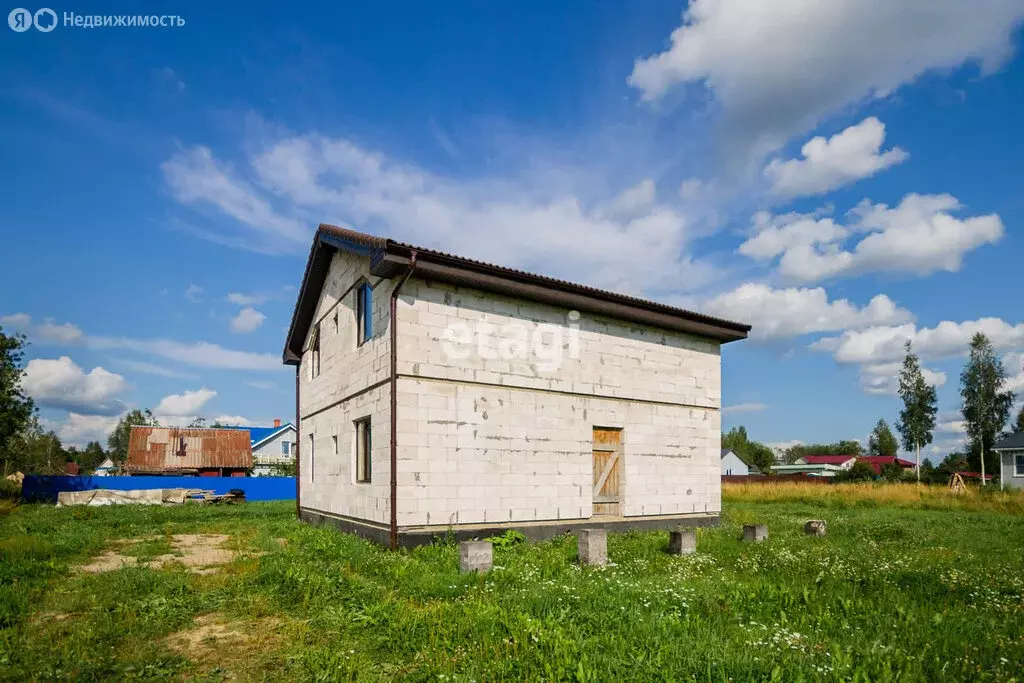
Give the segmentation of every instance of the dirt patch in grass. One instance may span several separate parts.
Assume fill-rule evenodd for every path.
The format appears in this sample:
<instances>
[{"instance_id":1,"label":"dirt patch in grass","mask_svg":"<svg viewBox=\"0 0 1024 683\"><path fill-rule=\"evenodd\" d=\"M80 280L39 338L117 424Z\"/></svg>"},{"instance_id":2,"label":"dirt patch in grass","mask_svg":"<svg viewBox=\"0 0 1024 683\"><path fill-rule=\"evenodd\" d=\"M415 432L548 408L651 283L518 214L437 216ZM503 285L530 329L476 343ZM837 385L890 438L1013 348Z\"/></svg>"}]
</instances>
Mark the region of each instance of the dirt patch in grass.
<instances>
[{"instance_id":1,"label":"dirt patch in grass","mask_svg":"<svg viewBox=\"0 0 1024 683\"><path fill-rule=\"evenodd\" d=\"M207 662L216 661L220 667L230 663L226 659L233 659L240 663L245 662L249 656L248 650L253 647L265 653L271 641L275 641L282 624L281 620L274 618L267 618L245 621L231 621L224 614L212 613L197 617L191 627L168 636L166 642L169 647L194 662Z\"/></svg>"},{"instance_id":2,"label":"dirt patch in grass","mask_svg":"<svg viewBox=\"0 0 1024 683\"><path fill-rule=\"evenodd\" d=\"M222 547L232 537L222 534L176 534L167 538L170 552L154 555L138 551L139 546L151 547L155 539L151 537L134 539L120 542L79 568L86 573L99 573L116 570L126 566L142 566L154 568L160 568L172 563L180 563L196 574L209 574L217 571L219 566L229 563L239 555L238 550Z\"/></svg>"}]
</instances>

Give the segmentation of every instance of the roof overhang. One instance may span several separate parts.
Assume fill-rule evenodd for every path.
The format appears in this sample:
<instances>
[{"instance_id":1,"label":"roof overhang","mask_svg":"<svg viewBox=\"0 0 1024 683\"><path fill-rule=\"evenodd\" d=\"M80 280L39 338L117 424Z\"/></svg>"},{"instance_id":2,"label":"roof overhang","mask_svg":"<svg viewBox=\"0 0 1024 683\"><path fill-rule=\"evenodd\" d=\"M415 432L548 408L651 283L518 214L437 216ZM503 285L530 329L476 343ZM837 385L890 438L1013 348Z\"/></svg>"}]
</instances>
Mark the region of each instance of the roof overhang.
<instances>
[{"instance_id":1,"label":"roof overhang","mask_svg":"<svg viewBox=\"0 0 1024 683\"><path fill-rule=\"evenodd\" d=\"M533 301L662 329L686 333L726 343L747 338L750 326L662 304L418 247L333 226L321 224L317 231L310 252L283 353L284 364L296 365L300 362L303 345L314 317L317 304L328 273L333 254L339 249L370 256L370 273L378 277L391 278L409 272L413 251L417 257L415 275L420 278Z\"/></svg>"}]
</instances>

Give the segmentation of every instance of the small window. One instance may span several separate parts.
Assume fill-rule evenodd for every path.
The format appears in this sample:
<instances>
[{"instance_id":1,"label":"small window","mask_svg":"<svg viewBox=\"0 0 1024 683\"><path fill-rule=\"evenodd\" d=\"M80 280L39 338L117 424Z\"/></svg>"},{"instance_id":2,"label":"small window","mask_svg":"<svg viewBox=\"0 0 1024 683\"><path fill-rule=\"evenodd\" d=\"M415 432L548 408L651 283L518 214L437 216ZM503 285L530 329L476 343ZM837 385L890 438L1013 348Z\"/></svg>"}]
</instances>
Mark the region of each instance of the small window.
<instances>
[{"instance_id":1,"label":"small window","mask_svg":"<svg viewBox=\"0 0 1024 683\"><path fill-rule=\"evenodd\" d=\"M289 456L291 453L291 443L287 441L281 441L281 455L285 456Z\"/></svg>"},{"instance_id":2,"label":"small window","mask_svg":"<svg viewBox=\"0 0 1024 683\"><path fill-rule=\"evenodd\" d=\"M320 325L318 322L314 328L310 346L310 379L320 376Z\"/></svg>"},{"instance_id":3,"label":"small window","mask_svg":"<svg viewBox=\"0 0 1024 683\"><path fill-rule=\"evenodd\" d=\"M336 335L339 331L339 315L336 309L333 315L333 321L334 331Z\"/></svg>"},{"instance_id":4,"label":"small window","mask_svg":"<svg viewBox=\"0 0 1024 683\"><path fill-rule=\"evenodd\" d=\"M336 435L332 436L334 453L336 455L340 454L339 453L339 446L338 437L339 436Z\"/></svg>"},{"instance_id":5,"label":"small window","mask_svg":"<svg viewBox=\"0 0 1024 683\"><path fill-rule=\"evenodd\" d=\"M314 438L314 434L308 434L309 450L309 458L310 470L309 474L311 483L314 479L315 469L315 455L314 446L315 442Z\"/></svg>"},{"instance_id":6,"label":"small window","mask_svg":"<svg viewBox=\"0 0 1024 683\"><path fill-rule=\"evenodd\" d=\"M1015 455L1015 466L1014 477L1024 477L1024 453L1019 453Z\"/></svg>"},{"instance_id":7,"label":"small window","mask_svg":"<svg viewBox=\"0 0 1024 683\"><path fill-rule=\"evenodd\" d=\"M356 479L357 483L369 483L371 480L371 450L372 446L371 439L371 426L369 417L355 422L356 436Z\"/></svg>"},{"instance_id":8,"label":"small window","mask_svg":"<svg viewBox=\"0 0 1024 683\"><path fill-rule=\"evenodd\" d=\"M357 325L357 345L361 345L367 341L372 337L372 289L369 284L364 282L360 284L356 291L357 303L356 309Z\"/></svg>"}]
</instances>

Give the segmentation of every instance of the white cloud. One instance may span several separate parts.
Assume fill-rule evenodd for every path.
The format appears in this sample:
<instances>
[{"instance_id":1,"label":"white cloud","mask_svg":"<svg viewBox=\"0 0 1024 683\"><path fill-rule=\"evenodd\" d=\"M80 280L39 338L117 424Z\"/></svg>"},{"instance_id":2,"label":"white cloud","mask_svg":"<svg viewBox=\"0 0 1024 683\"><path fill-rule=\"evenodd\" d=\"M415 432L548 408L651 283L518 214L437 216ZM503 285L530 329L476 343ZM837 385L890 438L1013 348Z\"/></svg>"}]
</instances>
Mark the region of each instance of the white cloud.
<instances>
[{"instance_id":1,"label":"white cloud","mask_svg":"<svg viewBox=\"0 0 1024 683\"><path fill-rule=\"evenodd\" d=\"M768 404L757 402L747 402L724 407L721 411L725 414L731 414L755 412L759 412L768 409Z\"/></svg>"},{"instance_id":2,"label":"white cloud","mask_svg":"<svg viewBox=\"0 0 1024 683\"><path fill-rule=\"evenodd\" d=\"M47 428L55 431L64 446L84 447L89 441L98 441L106 449L108 437L117 425L120 418L119 416L86 415L70 412L63 422L45 421L41 420Z\"/></svg>"},{"instance_id":3,"label":"white cloud","mask_svg":"<svg viewBox=\"0 0 1024 683\"><path fill-rule=\"evenodd\" d=\"M196 367L237 370L279 370L283 367L279 356L269 353L257 353L233 350L208 342L185 342L163 339L144 339L85 335L72 324L56 325L49 322L39 326L32 325L31 317L25 314L17 314L1 319L19 323L13 328L28 335L31 342L58 345L80 344L88 348L103 350L128 350L147 355L160 357Z\"/></svg>"},{"instance_id":4,"label":"white cloud","mask_svg":"<svg viewBox=\"0 0 1024 683\"><path fill-rule=\"evenodd\" d=\"M247 381L245 385L264 391L278 391L281 387L274 382L261 380L255 380L251 381Z\"/></svg>"},{"instance_id":5,"label":"white cloud","mask_svg":"<svg viewBox=\"0 0 1024 683\"><path fill-rule=\"evenodd\" d=\"M209 148L198 146L177 153L161 165L165 180L174 197L183 204L197 206L213 205L265 239L283 248L293 248L308 241L311 226L279 214L267 199L259 196L253 186L236 175L230 167L218 163Z\"/></svg>"},{"instance_id":6,"label":"white cloud","mask_svg":"<svg viewBox=\"0 0 1024 683\"><path fill-rule=\"evenodd\" d=\"M897 208L863 202L850 212L853 222L847 227L837 226L828 219L817 220L799 213L775 217L757 214L754 221L757 234L740 246L739 252L759 260L771 260L780 254L779 273L792 280L807 282L877 272L906 273L924 276L939 271L955 272L960 270L965 255L978 247L998 242L1004 234L1004 226L999 216L995 214L958 219L950 213L962 208L957 199L949 195L919 195L911 193L905 196ZM852 233L868 233L850 250L844 250L841 243Z\"/></svg>"},{"instance_id":7,"label":"white cloud","mask_svg":"<svg viewBox=\"0 0 1024 683\"><path fill-rule=\"evenodd\" d=\"M159 418L163 416L170 417L189 417L199 415L204 405L212 399L217 396L217 391L202 388L197 390L184 392L180 394L173 394L166 396L161 400L152 412Z\"/></svg>"},{"instance_id":8,"label":"white cloud","mask_svg":"<svg viewBox=\"0 0 1024 683\"><path fill-rule=\"evenodd\" d=\"M246 307L239 311L237 315L232 318L230 322L230 328L232 332L239 333L249 333L254 331L260 327L266 319L265 315L254 308L250 307Z\"/></svg>"},{"instance_id":9,"label":"white cloud","mask_svg":"<svg viewBox=\"0 0 1024 683\"><path fill-rule=\"evenodd\" d=\"M32 359L24 369L23 389L41 406L63 409L86 415L115 415L123 411L125 405L115 397L126 388L127 384L122 376L97 367L87 373L67 356L63 356L58 359Z\"/></svg>"},{"instance_id":10,"label":"white cloud","mask_svg":"<svg viewBox=\"0 0 1024 683\"><path fill-rule=\"evenodd\" d=\"M118 366L128 370L150 375L165 377L169 378L192 379L197 378L194 374L173 369L149 362L119 358L112 361Z\"/></svg>"},{"instance_id":11,"label":"white cloud","mask_svg":"<svg viewBox=\"0 0 1024 683\"><path fill-rule=\"evenodd\" d=\"M248 306L259 305L266 302L268 297L262 294L248 294L231 292L227 295L226 300L230 303L241 306Z\"/></svg>"},{"instance_id":12,"label":"white cloud","mask_svg":"<svg viewBox=\"0 0 1024 683\"><path fill-rule=\"evenodd\" d=\"M689 258L687 249L693 236L681 199L674 193L668 202L657 201L654 183L648 179L622 193L611 204L592 198L591 171L527 169L518 177L452 179L360 147L345 139L313 135L287 137L262 147L250 158L244 181L239 173L228 173L206 147L183 152L164 165L169 185L203 188L210 175L217 171L217 189L230 179L231 191L197 191L177 195L184 204L209 206L237 219L255 249L270 235L307 242L309 230L298 233L280 216L314 217L481 259L630 293L697 290L719 274L713 266ZM281 213L270 219L271 206L281 206ZM239 206L260 208L242 211Z\"/></svg>"},{"instance_id":13,"label":"white cloud","mask_svg":"<svg viewBox=\"0 0 1024 683\"><path fill-rule=\"evenodd\" d=\"M0 317L0 325L4 325L19 330L24 330L31 325L31 318L28 314L22 313L18 313Z\"/></svg>"},{"instance_id":14,"label":"white cloud","mask_svg":"<svg viewBox=\"0 0 1024 683\"><path fill-rule=\"evenodd\" d=\"M885 295L878 295L871 299L866 306L858 307L845 299L829 301L825 288L802 288L774 289L765 284L746 283L734 290L720 295L706 302L702 308L711 314L752 324L751 339L770 340L789 338L811 333L834 331L896 323L913 319L912 313L899 307Z\"/></svg>"},{"instance_id":15,"label":"white cloud","mask_svg":"<svg viewBox=\"0 0 1024 683\"><path fill-rule=\"evenodd\" d=\"M764 170L764 176L771 184L771 191L775 194L787 197L796 197L823 194L855 181L869 177L880 171L905 161L910 155L898 147L882 152L881 148L885 137L885 125L874 117L870 117L858 124L851 126L829 138L814 137L801 148L802 159L772 160Z\"/></svg>"},{"instance_id":16,"label":"white cloud","mask_svg":"<svg viewBox=\"0 0 1024 683\"><path fill-rule=\"evenodd\" d=\"M813 215L793 213L774 216L764 210L755 214L752 221L755 234L740 245L738 251L748 257L761 260L770 260L795 247L834 243L842 240L849 235L849 231L830 218L819 218Z\"/></svg>"},{"instance_id":17,"label":"white cloud","mask_svg":"<svg viewBox=\"0 0 1024 683\"><path fill-rule=\"evenodd\" d=\"M1007 381L1004 388L1019 395L1024 391L1024 353L1017 352L1008 354L1003 359L1004 367L1007 373ZM1016 412L1012 417L1016 418ZM1019 410L1018 406L1015 410Z\"/></svg>"},{"instance_id":18,"label":"white cloud","mask_svg":"<svg viewBox=\"0 0 1024 683\"><path fill-rule=\"evenodd\" d=\"M240 416L221 415L207 421L209 424L218 423L229 426L237 426L250 427L255 426L259 423L254 422L246 417Z\"/></svg>"},{"instance_id":19,"label":"white cloud","mask_svg":"<svg viewBox=\"0 0 1024 683\"><path fill-rule=\"evenodd\" d=\"M860 386L867 394L897 396L899 384L898 377L902 366L902 362L888 362L886 363L869 363L861 366L859 376ZM936 387L944 385L948 379L946 373L921 366L921 370L926 383Z\"/></svg>"},{"instance_id":20,"label":"white cloud","mask_svg":"<svg viewBox=\"0 0 1024 683\"><path fill-rule=\"evenodd\" d=\"M192 302L200 302L203 291L203 288L194 284L190 284L187 288L184 295L186 299Z\"/></svg>"},{"instance_id":21,"label":"white cloud","mask_svg":"<svg viewBox=\"0 0 1024 683\"><path fill-rule=\"evenodd\" d=\"M627 82L641 91L645 100L658 100L675 84L691 84L706 87L722 111L723 137L756 156L775 150L793 136L810 131L827 115L862 99L884 96L929 71L952 69L966 63L979 63L985 72L995 70L1013 54L1013 34L1024 13L1020 0L993 0L977 4L960 0L890 0L886 2L839 0L816 2L805 0L693 0L683 15L683 24L671 34L671 45L667 50L636 62Z\"/></svg>"},{"instance_id":22,"label":"white cloud","mask_svg":"<svg viewBox=\"0 0 1024 683\"><path fill-rule=\"evenodd\" d=\"M965 422L961 419L954 418L936 422L935 432L957 434L965 435L967 431Z\"/></svg>"},{"instance_id":23,"label":"white cloud","mask_svg":"<svg viewBox=\"0 0 1024 683\"><path fill-rule=\"evenodd\" d=\"M895 362L902 361L905 353L904 343L910 340L916 353L923 359L938 360L966 355L971 338L978 332L987 335L996 350L1007 350L1024 348L1024 323L1013 325L997 318L984 318L979 320L959 322L943 321L934 327L918 329L914 324L876 327L846 332L841 336L822 339L811 345L813 349L833 352L837 362L850 364Z\"/></svg>"}]
</instances>

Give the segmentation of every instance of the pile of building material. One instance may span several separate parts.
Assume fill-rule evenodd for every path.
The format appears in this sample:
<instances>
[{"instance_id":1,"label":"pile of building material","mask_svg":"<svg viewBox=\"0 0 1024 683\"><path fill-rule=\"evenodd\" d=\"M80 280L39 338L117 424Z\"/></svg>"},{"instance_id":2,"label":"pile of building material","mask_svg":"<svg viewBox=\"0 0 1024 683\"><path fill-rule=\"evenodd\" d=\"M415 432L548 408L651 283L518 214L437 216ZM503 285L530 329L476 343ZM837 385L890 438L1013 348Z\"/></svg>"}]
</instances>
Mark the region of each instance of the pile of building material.
<instances>
[{"instance_id":1,"label":"pile of building material","mask_svg":"<svg viewBox=\"0 0 1024 683\"><path fill-rule=\"evenodd\" d=\"M77 505L96 506L137 503L154 505L171 504L182 504L187 502L222 503L244 502L245 496L243 491L235 489L226 494L216 494L211 490L180 488L131 490L96 489L90 490L59 492L57 506Z\"/></svg>"}]
</instances>

